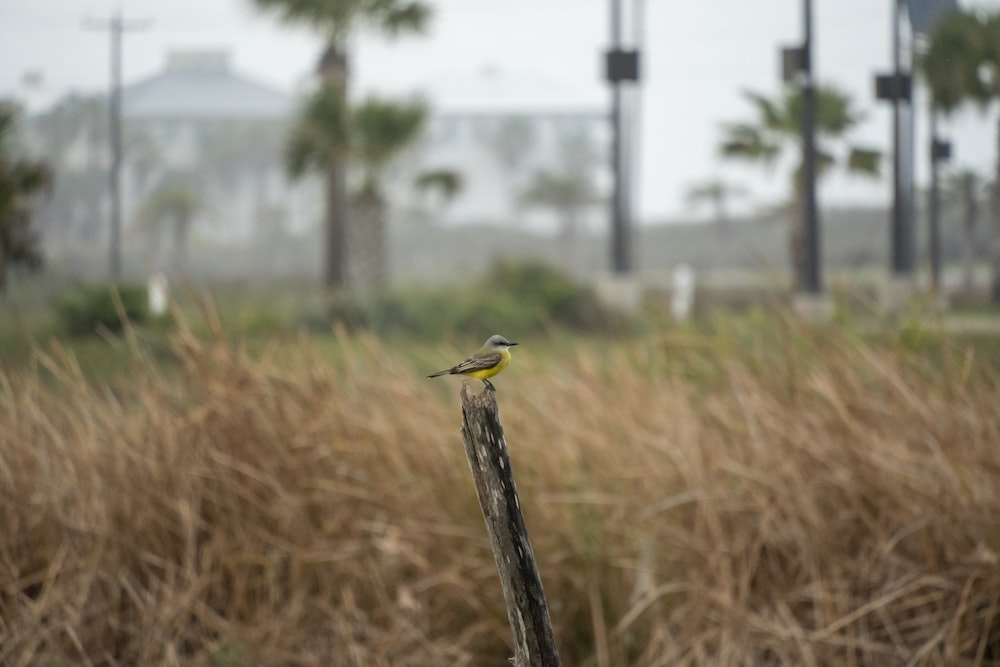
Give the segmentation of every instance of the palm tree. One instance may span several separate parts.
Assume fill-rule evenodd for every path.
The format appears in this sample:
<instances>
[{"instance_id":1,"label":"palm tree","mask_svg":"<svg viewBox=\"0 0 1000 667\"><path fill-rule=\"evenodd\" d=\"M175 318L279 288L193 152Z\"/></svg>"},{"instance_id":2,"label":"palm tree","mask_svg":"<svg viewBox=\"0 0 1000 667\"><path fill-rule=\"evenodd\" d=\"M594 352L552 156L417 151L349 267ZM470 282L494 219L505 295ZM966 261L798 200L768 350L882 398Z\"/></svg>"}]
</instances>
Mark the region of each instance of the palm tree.
<instances>
[{"instance_id":1,"label":"palm tree","mask_svg":"<svg viewBox=\"0 0 1000 667\"><path fill-rule=\"evenodd\" d=\"M708 180L692 184L687 190L685 199L689 205L709 204L713 209L716 229L719 235L725 235L729 228L730 219L728 212L728 203L732 198L747 195L746 189L729 183L720 178L713 178Z\"/></svg>"},{"instance_id":2,"label":"palm tree","mask_svg":"<svg viewBox=\"0 0 1000 667\"><path fill-rule=\"evenodd\" d=\"M804 260L804 221L800 215L804 193L803 170L801 162L802 118L802 96L800 88L788 86L777 99L771 99L759 93L747 91L743 94L756 111L756 118L750 122L731 123L724 127L724 136L719 148L723 158L749 161L771 167L787 152L794 150L799 160L792 176L792 213L789 230L789 249L794 275L794 284L803 284ZM835 152L834 144L843 142L848 132L862 120L862 114L857 111L848 95L833 86L821 85L816 89L817 167L817 173L822 176L839 163L852 172L872 176L879 175L880 151L851 146L837 146L840 152Z\"/></svg>"},{"instance_id":3,"label":"palm tree","mask_svg":"<svg viewBox=\"0 0 1000 667\"><path fill-rule=\"evenodd\" d=\"M350 121L351 133L350 154L361 168L361 183L357 192L352 195L353 209L358 218L351 227L357 248L351 255L348 265L355 264L353 273L358 286L364 288L383 288L388 281L388 264L386 246L387 209L383 181L389 164L417 139L424 128L427 112L423 102L397 103L370 97L352 111Z\"/></svg>"},{"instance_id":4,"label":"palm tree","mask_svg":"<svg viewBox=\"0 0 1000 667\"><path fill-rule=\"evenodd\" d=\"M993 102L1000 100L1000 12L980 13L958 11L952 13L939 22L933 32L926 52L920 62L920 68L931 90L932 102L936 109L948 115L965 103L972 102L985 109ZM993 191L993 224L991 248L992 279L991 298L996 303L1000 303L1000 123L998 123L996 172Z\"/></svg>"},{"instance_id":5,"label":"palm tree","mask_svg":"<svg viewBox=\"0 0 1000 667\"><path fill-rule=\"evenodd\" d=\"M523 206L549 209L555 213L559 219L560 225L559 238L566 270L573 274L579 271L579 230L582 214L586 209L603 201L596 194L592 183L582 173L574 171L555 171L539 170L535 175L532 181L521 193L520 202Z\"/></svg>"},{"instance_id":6,"label":"palm tree","mask_svg":"<svg viewBox=\"0 0 1000 667\"><path fill-rule=\"evenodd\" d=\"M324 282L328 288L342 287L345 280L347 213L345 158L346 140L347 94L350 74L348 56L348 40L361 27L372 27L389 36L421 31L432 15L429 6L417 0L253 0L258 8L276 12L286 22L309 25L324 33L325 46L317 67L320 89L306 109L304 120L316 121L315 113L322 110L327 114L318 127L325 130L323 171L326 183L326 208L324 254ZM302 136L292 141L302 141Z\"/></svg>"},{"instance_id":7,"label":"palm tree","mask_svg":"<svg viewBox=\"0 0 1000 667\"><path fill-rule=\"evenodd\" d=\"M354 159L361 168L361 186L351 197L354 211L360 219L343 231L346 242L360 243L364 246L342 257L339 287L349 286L348 277L353 277L358 286L381 286L387 278L385 251L385 210L382 180L386 166L419 136L426 118L426 109L422 102L397 103L370 97L353 109L342 108L329 91L321 88L310 100L292 131L286 150L286 165L294 178L312 169L321 169L329 164L331 153Z\"/></svg>"},{"instance_id":8,"label":"palm tree","mask_svg":"<svg viewBox=\"0 0 1000 667\"><path fill-rule=\"evenodd\" d=\"M158 244L165 229L171 237L172 263L177 270L182 270L186 264L189 235L194 218L207 207L202 196L190 183L189 179L175 175L168 178L146 198L137 213L138 222L146 229L150 243L149 256L160 254Z\"/></svg>"},{"instance_id":9,"label":"palm tree","mask_svg":"<svg viewBox=\"0 0 1000 667\"><path fill-rule=\"evenodd\" d=\"M418 192L425 193L438 193L437 217L441 217L446 206L452 202L461 192L464 186L464 181L461 173L450 169L439 168L420 172L414 180L414 185Z\"/></svg>"},{"instance_id":10,"label":"palm tree","mask_svg":"<svg viewBox=\"0 0 1000 667\"><path fill-rule=\"evenodd\" d=\"M49 188L52 181L52 172L46 163L14 156L13 133L18 113L15 104L0 101L0 294L6 291L8 265L23 264L32 269L38 269L42 263L39 238L33 226L32 205L37 194Z\"/></svg>"}]
</instances>

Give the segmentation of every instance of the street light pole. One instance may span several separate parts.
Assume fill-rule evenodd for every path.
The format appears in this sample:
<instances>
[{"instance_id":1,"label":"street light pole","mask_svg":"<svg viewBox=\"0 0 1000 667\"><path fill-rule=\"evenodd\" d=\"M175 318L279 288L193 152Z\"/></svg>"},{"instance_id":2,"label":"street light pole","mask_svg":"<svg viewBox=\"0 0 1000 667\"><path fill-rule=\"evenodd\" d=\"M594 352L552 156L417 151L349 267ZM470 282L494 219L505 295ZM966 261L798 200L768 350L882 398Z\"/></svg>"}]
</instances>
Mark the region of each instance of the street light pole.
<instances>
[{"instance_id":1,"label":"street light pole","mask_svg":"<svg viewBox=\"0 0 1000 667\"><path fill-rule=\"evenodd\" d=\"M902 3L906 0L892 0L892 32L891 37L892 73L876 75L876 98L892 103L892 129L893 145L892 162L893 182L890 224L891 257L890 266L893 278L905 281L912 276L914 265L914 235L912 221L912 202L909 195L912 191L909 148L904 162L904 145L909 147L912 140L912 75L902 69L901 31ZM905 102L909 114L910 130L904 137L903 108Z\"/></svg>"},{"instance_id":2,"label":"street light pole","mask_svg":"<svg viewBox=\"0 0 1000 667\"><path fill-rule=\"evenodd\" d=\"M624 194L622 148L622 99L621 80L612 78L611 125L612 134L611 147L611 164L613 175L613 190L611 198L612 234L612 270L618 274L626 274L629 270L628 228L624 213ZM613 52L620 52L622 44L621 0L610 0L611 14L610 18L611 46Z\"/></svg>"},{"instance_id":3,"label":"street light pole","mask_svg":"<svg viewBox=\"0 0 1000 667\"><path fill-rule=\"evenodd\" d=\"M637 48L624 49L622 45L623 35L621 0L610 0L611 47L606 54L606 77L611 86L612 95L610 117L612 137L611 146L611 164L613 187L610 204L612 265L613 273L627 276L633 269L631 229L630 174L626 167L626 159L633 155L626 147L634 145L634 135L626 136L623 127L623 100L621 87L623 82L637 82L639 78L639 53Z\"/></svg>"},{"instance_id":4,"label":"street light pole","mask_svg":"<svg viewBox=\"0 0 1000 667\"><path fill-rule=\"evenodd\" d=\"M902 195L901 154L901 133L900 102L897 94L892 101L893 163L892 243L892 271L897 274L905 273L904 233ZM899 4L902 0L891 0L893 4L892 19L892 50L893 76L898 82L901 68L900 61L900 27Z\"/></svg>"},{"instance_id":5,"label":"street light pole","mask_svg":"<svg viewBox=\"0 0 1000 667\"><path fill-rule=\"evenodd\" d=\"M904 0L893 0L892 27L893 74L895 93L892 100L893 110L893 157L892 258L892 272L901 277L907 277L913 272L914 262L913 233L904 189L903 158L902 151L904 142L902 116L902 104L910 101L909 77L903 73L901 59L901 6Z\"/></svg>"},{"instance_id":6,"label":"street light pole","mask_svg":"<svg viewBox=\"0 0 1000 667\"><path fill-rule=\"evenodd\" d=\"M812 51L812 0L803 0L803 22L804 32L801 89L802 95L803 177L803 249L802 266L800 271L796 271L800 284L795 286L800 291L812 294L820 294L822 290L820 267L820 244L819 219L816 190L816 102L816 92L813 74Z\"/></svg>"}]
</instances>

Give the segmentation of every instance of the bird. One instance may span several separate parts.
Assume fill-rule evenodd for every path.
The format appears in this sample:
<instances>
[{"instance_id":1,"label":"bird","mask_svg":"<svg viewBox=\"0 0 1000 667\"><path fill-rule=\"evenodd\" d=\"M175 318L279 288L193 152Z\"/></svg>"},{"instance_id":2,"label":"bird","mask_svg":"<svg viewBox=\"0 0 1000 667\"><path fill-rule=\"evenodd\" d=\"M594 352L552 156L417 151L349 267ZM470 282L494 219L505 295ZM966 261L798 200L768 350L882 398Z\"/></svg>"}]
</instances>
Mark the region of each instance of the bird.
<instances>
[{"instance_id":1,"label":"bird","mask_svg":"<svg viewBox=\"0 0 1000 667\"><path fill-rule=\"evenodd\" d=\"M428 379L445 375L463 375L482 380L488 388L495 391L495 388L488 378L495 376L503 370L509 363L511 359L510 348L519 343L509 341L502 335L496 334L489 337L481 348L467 359L450 368L427 375Z\"/></svg>"}]
</instances>

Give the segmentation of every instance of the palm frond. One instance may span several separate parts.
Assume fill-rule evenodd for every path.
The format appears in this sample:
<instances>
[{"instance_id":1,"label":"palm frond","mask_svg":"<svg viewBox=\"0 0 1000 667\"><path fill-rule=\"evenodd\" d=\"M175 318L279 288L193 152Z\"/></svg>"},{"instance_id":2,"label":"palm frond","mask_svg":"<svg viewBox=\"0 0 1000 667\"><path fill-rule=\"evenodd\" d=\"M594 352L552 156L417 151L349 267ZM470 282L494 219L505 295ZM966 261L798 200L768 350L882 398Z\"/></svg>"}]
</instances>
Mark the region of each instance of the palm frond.
<instances>
[{"instance_id":1,"label":"palm frond","mask_svg":"<svg viewBox=\"0 0 1000 667\"><path fill-rule=\"evenodd\" d=\"M432 15L431 7L420 1L383 0L252 0L260 10L273 12L284 22L311 26L325 34L329 41L341 43L359 26L367 25L394 37L407 32L420 32L426 27Z\"/></svg>"},{"instance_id":2,"label":"palm frond","mask_svg":"<svg viewBox=\"0 0 1000 667\"><path fill-rule=\"evenodd\" d=\"M863 115L854 108L852 99L847 93L834 86L827 84L819 86L816 90L816 125L818 133L833 137L839 137L860 123L863 119Z\"/></svg>"},{"instance_id":3,"label":"palm frond","mask_svg":"<svg viewBox=\"0 0 1000 667\"><path fill-rule=\"evenodd\" d=\"M421 191L438 190L445 200L449 201L458 195L464 186L464 180L461 173L450 169L435 169L422 172L414 179L414 186Z\"/></svg>"},{"instance_id":4,"label":"palm frond","mask_svg":"<svg viewBox=\"0 0 1000 667\"><path fill-rule=\"evenodd\" d=\"M882 152L876 149L856 147L851 147L848 155L847 164L847 170L853 173L875 177L879 176L881 172L881 168Z\"/></svg>"},{"instance_id":5,"label":"palm frond","mask_svg":"<svg viewBox=\"0 0 1000 667\"><path fill-rule=\"evenodd\" d=\"M16 179L18 189L23 193L29 195L44 191L51 187L53 176L52 170L47 164L28 160L20 160L14 164L12 172Z\"/></svg>"},{"instance_id":6,"label":"palm frond","mask_svg":"<svg viewBox=\"0 0 1000 667\"><path fill-rule=\"evenodd\" d=\"M761 128L747 123L733 123L724 126L724 137L719 147L721 156L768 164L772 164L780 154L780 146L771 140Z\"/></svg>"},{"instance_id":7,"label":"palm frond","mask_svg":"<svg viewBox=\"0 0 1000 667\"><path fill-rule=\"evenodd\" d=\"M817 166L817 172L820 176L824 175L837 164L836 157L831 153L817 146L816 154Z\"/></svg>"},{"instance_id":8,"label":"palm frond","mask_svg":"<svg viewBox=\"0 0 1000 667\"><path fill-rule=\"evenodd\" d=\"M290 131L285 145L283 157L286 171L294 179L300 179L309 171L323 168L330 157L330 150L328 142L310 127L300 122Z\"/></svg>"},{"instance_id":9,"label":"palm frond","mask_svg":"<svg viewBox=\"0 0 1000 667\"><path fill-rule=\"evenodd\" d=\"M794 127L794 120L789 119L787 111L787 105L783 105L784 109L763 94L750 90L746 90L742 92L746 99L755 108L762 127L777 132L786 132Z\"/></svg>"},{"instance_id":10,"label":"palm frond","mask_svg":"<svg viewBox=\"0 0 1000 667\"><path fill-rule=\"evenodd\" d=\"M433 11L430 6L422 2L399 2L399 0L387 0L378 3L379 7L377 14L373 17L377 23L377 27L391 37L396 37L402 34L423 32L433 16Z\"/></svg>"},{"instance_id":11,"label":"palm frond","mask_svg":"<svg viewBox=\"0 0 1000 667\"><path fill-rule=\"evenodd\" d=\"M919 62L921 72L931 91L934 105L939 109L949 113L966 100L975 100L981 103L989 97L980 76L979 65L989 60L988 54L1000 40L999 27L991 29L974 12L958 11L950 14L940 21L933 31L927 50Z\"/></svg>"},{"instance_id":12,"label":"palm frond","mask_svg":"<svg viewBox=\"0 0 1000 667\"><path fill-rule=\"evenodd\" d=\"M350 113L343 91L334 89L324 86L317 90L310 98L301 114L300 123L310 128L313 132L324 140L330 150L344 151L349 143L348 134L348 122Z\"/></svg>"},{"instance_id":13,"label":"palm frond","mask_svg":"<svg viewBox=\"0 0 1000 667\"><path fill-rule=\"evenodd\" d=\"M291 177L300 178L309 170L322 168L333 154L344 154L348 150L347 110L342 92L322 86L308 98L299 113L298 117L287 138L284 153L285 168Z\"/></svg>"},{"instance_id":14,"label":"palm frond","mask_svg":"<svg viewBox=\"0 0 1000 667\"><path fill-rule=\"evenodd\" d=\"M357 13L360 8L361 3L356 0L252 0L258 9L275 13L284 22L292 24L298 23L308 25L328 34L345 33L349 30L352 17Z\"/></svg>"},{"instance_id":15,"label":"palm frond","mask_svg":"<svg viewBox=\"0 0 1000 667\"><path fill-rule=\"evenodd\" d=\"M360 162L374 169L380 168L413 143L423 130L427 115L427 106L422 100L416 99L405 102L400 102L369 96L352 112L350 121L351 137L351 152Z\"/></svg>"}]
</instances>

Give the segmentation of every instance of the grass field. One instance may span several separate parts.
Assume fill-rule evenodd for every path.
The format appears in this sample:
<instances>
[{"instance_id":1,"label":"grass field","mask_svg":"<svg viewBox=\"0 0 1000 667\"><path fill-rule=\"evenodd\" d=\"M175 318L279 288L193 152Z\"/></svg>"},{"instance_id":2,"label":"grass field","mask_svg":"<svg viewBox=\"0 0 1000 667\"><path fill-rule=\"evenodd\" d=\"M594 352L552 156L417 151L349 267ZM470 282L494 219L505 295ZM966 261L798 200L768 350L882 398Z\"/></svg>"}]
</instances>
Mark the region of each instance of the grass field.
<instances>
[{"instance_id":1,"label":"grass field","mask_svg":"<svg viewBox=\"0 0 1000 667\"><path fill-rule=\"evenodd\" d=\"M847 327L804 329L782 315L758 312L746 317L715 317L691 327L651 327L627 337L580 337L558 332L521 341L510 369L497 379L498 401L525 514L564 664L601 667L671 665L1000 665L1000 344L994 335L950 339L922 328L861 335ZM0 376L0 665L355 665L503 667L512 653L500 588L460 439L459 380L422 378L480 344L480 340L433 344L342 333L240 338L210 320L192 332L183 326L166 341L140 335L77 344L40 339ZM107 363L92 369L86 359L102 356Z\"/></svg>"}]
</instances>

